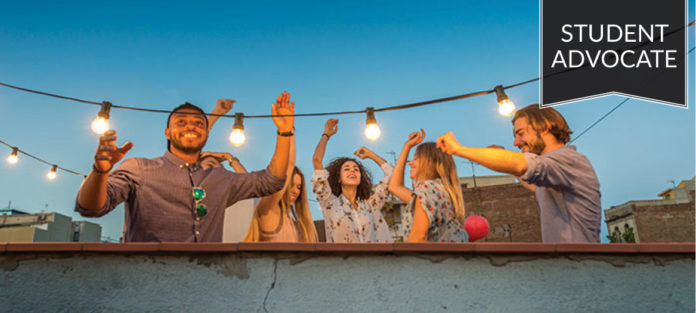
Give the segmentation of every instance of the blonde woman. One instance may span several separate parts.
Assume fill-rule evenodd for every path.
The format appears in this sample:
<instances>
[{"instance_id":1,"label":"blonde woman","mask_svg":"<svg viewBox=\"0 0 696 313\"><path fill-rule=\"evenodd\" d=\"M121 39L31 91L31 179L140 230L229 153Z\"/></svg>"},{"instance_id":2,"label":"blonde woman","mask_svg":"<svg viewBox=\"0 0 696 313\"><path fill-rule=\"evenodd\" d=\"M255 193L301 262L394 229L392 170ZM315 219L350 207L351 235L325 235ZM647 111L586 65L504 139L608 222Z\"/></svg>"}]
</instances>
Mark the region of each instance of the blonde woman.
<instances>
[{"instance_id":1,"label":"blonde woman","mask_svg":"<svg viewBox=\"0 0 696 313\"><path fill-rule=\"evenodd\" d=\"M410 134L402 149L389 184L389 191L403 201L409 203L402 213L402 223L408 242L468 242L468 237L463 225L465 210L463 199L454 161L452 157L439 150L434 142L427 142L420 144L425 137L425 133L421 128L420 132L414 132ZM404 175L405 165L411 149L418 144L412 161L408 162L410 169L410 177L414 183L414 192L404 186Z\"/></svg>"},{"instance_id":2,"label":"blonde woman","mask_svg":"<svg viewBox=\"0 0 696 313\"><path fill-rule=\"evenodd\" d=\"M316 242L318 237L309 208L304 174L295 165L295 136L291 140L288 169L285 185L281 190L269 196L263 197L257 205L244 241L249 242ZM235 172L243 173L247 171L237 158L228 153L205 152L203 158L202 166L220 166L218 162L227 160ZM211 112L215 114L225 114L231 110L235 101L230 99L218 100L215 109ZM210 130L218 119L218 115L212 115L208 117Z\"/></svg>"},{"instance_id":3,"label":"blonde woman","mask_svg":"<svg viewBox=\"0 0 696 313\"><path fill-rule=\"evenodd\" d=\"M283 189L271 195L262 198L256 208L248 231L244 241L249 242L316 242L318 237L309 208L304 175L299 168L295 166L295 140L293 135L290 149L287 179Z\"/></svg>"}]
</instances>

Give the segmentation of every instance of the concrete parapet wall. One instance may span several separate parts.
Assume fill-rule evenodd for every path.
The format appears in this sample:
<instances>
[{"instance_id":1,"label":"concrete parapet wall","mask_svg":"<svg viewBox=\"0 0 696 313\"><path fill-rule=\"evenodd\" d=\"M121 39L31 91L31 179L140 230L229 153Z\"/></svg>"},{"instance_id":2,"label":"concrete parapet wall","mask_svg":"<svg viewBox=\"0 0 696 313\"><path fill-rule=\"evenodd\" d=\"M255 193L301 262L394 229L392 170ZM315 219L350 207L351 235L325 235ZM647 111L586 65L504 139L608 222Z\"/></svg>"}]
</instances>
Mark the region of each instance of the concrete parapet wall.
<instances>
[{"instance_id":1,"label":"concrete parapet wall","mask_svg":"<svg viewBox=\"0 0 696 313\"><path fill-rule=\"evenodd\" d=\"M212 244L150 244L132 245L65 244L41 245L0 244L0 308L5 312L63 311L72 312L94 311L239 312L535 312L694 312L694 245L649 245L640 252L641 245L494 245L490 244L440 245L420 245L416 244L382 245Z\"/></svg>"}]
</instances>

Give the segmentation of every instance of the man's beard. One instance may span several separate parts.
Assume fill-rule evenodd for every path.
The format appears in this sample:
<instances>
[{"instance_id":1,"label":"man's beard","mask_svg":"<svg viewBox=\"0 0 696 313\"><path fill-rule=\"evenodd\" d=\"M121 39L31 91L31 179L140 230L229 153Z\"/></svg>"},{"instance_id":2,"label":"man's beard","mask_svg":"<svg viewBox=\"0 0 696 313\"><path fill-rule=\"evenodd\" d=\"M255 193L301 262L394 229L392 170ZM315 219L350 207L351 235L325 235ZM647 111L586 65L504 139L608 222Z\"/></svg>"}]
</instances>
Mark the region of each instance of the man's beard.
<instances>
[{"instance_id":1,"label":"man's beard","mask_svg":"<svg viewBox=\"0 0 696 313\"><path fill-rule=\"evenodd\" d=\"M171 146L182 152L186 154L192 154L199 153L203 150L202 149L207 141L208 140L201 142L200 146L188 147L183 146L179 140L170 140L170 142Z\"/></svg>"},{"instance_id":2,"label":"man's beard","mask_svg":"<svg viewBox=\"0 0 696 313\"><path fill-rule=\"evenodd\" d=\"M529 148L530 152L539 155L541 155L545 148L546 147L544 142L541 136L537 133L536 138L533 143L529 142L527 144Z\"/></svg>"}]
</instances>

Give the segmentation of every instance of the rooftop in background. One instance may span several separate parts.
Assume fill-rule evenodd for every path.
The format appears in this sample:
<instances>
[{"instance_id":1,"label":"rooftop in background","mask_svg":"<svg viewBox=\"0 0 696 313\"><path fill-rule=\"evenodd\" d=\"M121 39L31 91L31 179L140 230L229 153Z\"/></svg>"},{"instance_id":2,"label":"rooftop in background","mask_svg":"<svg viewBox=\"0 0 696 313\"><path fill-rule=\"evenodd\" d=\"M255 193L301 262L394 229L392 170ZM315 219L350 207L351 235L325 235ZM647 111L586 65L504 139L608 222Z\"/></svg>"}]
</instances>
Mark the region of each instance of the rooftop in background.
<instances>
[{"instance_id":1,"label":"rooftop in background","mask_svg":"<svg viewBox=\"0 0 696 313\"><path fill-rule=\"evenodd\" d=\"M58 213L49 213L25 214L4 214L0 220L0 242L68 242L72 241L81 242L99 242L101 238L101 226L96 223L85 221L72 221L72 218Z\"/></svg>"},{"instance_id":2,"label":"rooftop in background","mask_svg":"<svg viewBox=\"0 0 696 313\"><path fill-rule=\"evenodd\" d=\"M13 209L7 208L2 208L4 209L0 209L0 215L11 215L26 214L30 214L27 212L25 212Z\"/></svg>"},{"instance_id":3,"label":"rooftop in background","mask_svg":"<svg viewBox=\"0 0 696 313\"><path fill-rule=\"evenodd\" d=\"M658 194L663 199L647 200L632 200L605 210L605 221L610 234L609 239L613 242L694 242L694 190L696 177L689 180L683 180L676 187L668 189Z\"/></svg>"},{"instance_id":4,"label":"rooftop in background","mask_svg":"<svg viewBox=\"0 0 696 313\"><path fill-rule=\"evenodd\" d=\"M482 176L464 177L460 177L459 181L463 188L468 188L479 187L500 185L509 184L514 184L518 183L516 177L511 175L492 175L488 176Z\"/></svg>"}]
</instances>

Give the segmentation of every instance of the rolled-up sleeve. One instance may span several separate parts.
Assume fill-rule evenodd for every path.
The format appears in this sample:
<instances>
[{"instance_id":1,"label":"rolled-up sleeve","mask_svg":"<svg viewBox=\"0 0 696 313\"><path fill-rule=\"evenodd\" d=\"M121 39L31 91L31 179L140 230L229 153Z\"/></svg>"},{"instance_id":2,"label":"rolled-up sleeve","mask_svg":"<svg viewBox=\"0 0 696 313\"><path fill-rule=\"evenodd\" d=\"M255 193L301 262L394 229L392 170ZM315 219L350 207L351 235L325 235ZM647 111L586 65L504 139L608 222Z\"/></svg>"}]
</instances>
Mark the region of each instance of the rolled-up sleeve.
<instances>
[{"instance_id":1,"label":"rolled-up sleeve","mask_svg":"<svg viewBox=\"0 0 696 313\"><path fill-rule=\"evenodd\" d=\"M74 210L83 216L88 217L99 217L104 215L113 210L119 204L128 200L130 196L134 191L140 180L138 159L125 159L114 171L109 174L106 190L107 196L104 207L98 210L89 210L80 206L78 200L76 199ZM79 192L78 197L79 200Z\"/></svg>"},{"instance_id":2,"label":"rolled-up sleeve","mask_svg":"<svg viewBox=\"0 0 696 313\"><path fill-rule=\"evenodd\" d=\"M385 163L380 166L384 173L384 176L377 186L373 188L373 193L370 197L368 201L372 209L381 209L384 205L386 201L388 194L388 185L392 175L393 171L393 167L390 163Z\"/></svg>"},{"instance_id":3,"label":"rolled-up sleeve","mask_svg":"<svg viewBox=\"0 0 696 313\"><path fill-rule=\"evenodd\" d=\"M327 207L331 199L332 195L331 189L328 181L329 173L326 169L318 169L314 171L311 180L313 187L313 191L322 208L323 209Z\"/></svg>"},{"instance_id":4,"label":"rolled-up sleeve","mask_svg":"<svg viewBox=\"0 0 696 313\"><path fill-rule=\"evenodd\" d=\"M282 189L285 182L285 178L276 177L266 169L264 170L256 171L249 173L235 173L229 177L235 177L229 181L231 181L230 187L231 191L231 196L228 202L231 204L239 200L270 195Z\"/></svg>"},{"instance_id":5,"label":"rolled-up sleeve","mask_svg":"<svg viewBox=\"0 0 696 313\"><path fill-rule=\"evenodd\" d=\"M524 155L527 165L527 170L519 178L525 182L539 186L548 187L556 187L571 188L573 161L565 158L563 154L554 154L538 155L531 153L525 152Z\"/></svg>"}]
</instances>

